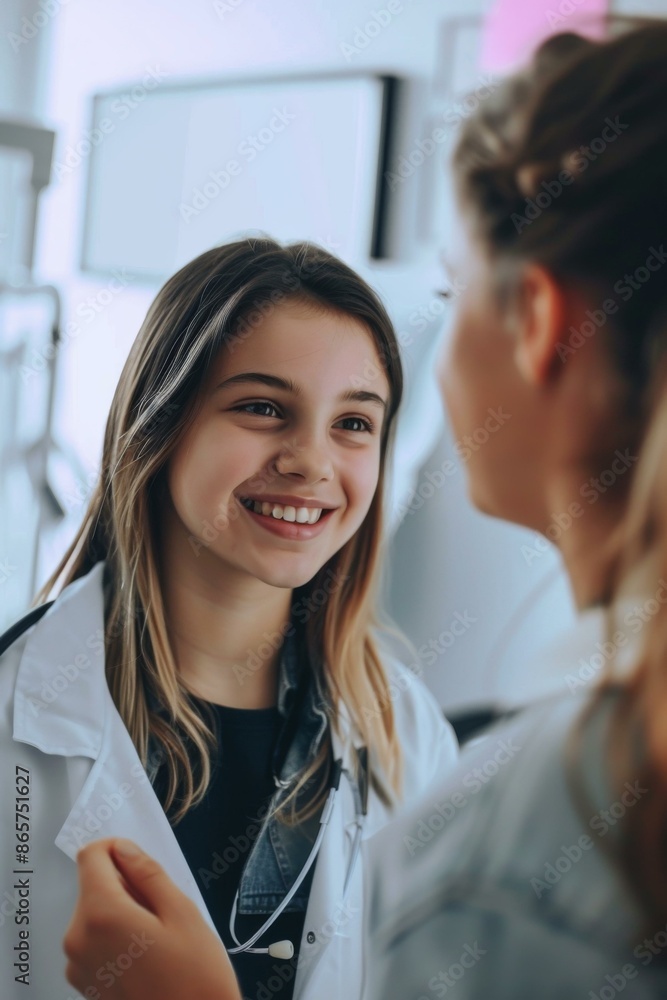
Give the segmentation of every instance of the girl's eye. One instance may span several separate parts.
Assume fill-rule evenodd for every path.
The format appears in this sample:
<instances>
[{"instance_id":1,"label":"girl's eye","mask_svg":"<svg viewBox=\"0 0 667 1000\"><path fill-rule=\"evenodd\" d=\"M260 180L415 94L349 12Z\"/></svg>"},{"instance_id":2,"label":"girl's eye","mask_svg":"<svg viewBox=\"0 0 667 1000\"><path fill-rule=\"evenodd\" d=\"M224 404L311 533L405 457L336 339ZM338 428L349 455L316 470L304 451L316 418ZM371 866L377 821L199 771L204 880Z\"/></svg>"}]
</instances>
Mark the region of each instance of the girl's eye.
<instances>
[{"instance_id":1,"label":"girl's eye","mask_svg":"<svg viewBox=\"0 0 667 1000\"><path fill-rule=\"evenodd\" d=\"M252 415L269 416L279 416L277 409L273 403L262 401L254 401L256 402L246 403L234 408L239 412L248 413ZM267 413L267 411L274 411L271 413Z\"/></svg>"},{"instance_id":2,"label":"girl's eye","mask_svg":"<svg viewBox=\"0 0 667 1000\"><path fill-rule=\"evenodd\" d=\"M343 429L356 432L372 432L374 428L370 421L357 417L349 417L341 419L340 424L348 424ZM348 426L352 424L357 426Z\"/></svg>"}]
</instances>

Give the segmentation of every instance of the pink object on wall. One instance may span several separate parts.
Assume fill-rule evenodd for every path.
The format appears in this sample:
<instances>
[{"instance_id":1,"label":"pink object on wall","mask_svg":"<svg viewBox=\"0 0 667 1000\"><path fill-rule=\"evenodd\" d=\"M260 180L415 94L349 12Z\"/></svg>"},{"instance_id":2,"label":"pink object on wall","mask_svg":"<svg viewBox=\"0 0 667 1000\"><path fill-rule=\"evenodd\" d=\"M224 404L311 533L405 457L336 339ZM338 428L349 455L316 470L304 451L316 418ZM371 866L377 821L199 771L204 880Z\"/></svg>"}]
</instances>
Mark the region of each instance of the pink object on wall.
<instances>
[{"instance_id":1,"label":"pink object on wall","mask_svg":"<svg viewBox=\"0 0 667 1000\"><path fill-rule=\"evenodd\" d=\"M482 70L503 74L511 71L528 61L532 53L539 43L551 35L565 31L575 31L588 37L599 38L604 37L606 19L609 9L609 0L497 0L485 19L481 48L480 66Z\"/></svg>"}]
</instances>

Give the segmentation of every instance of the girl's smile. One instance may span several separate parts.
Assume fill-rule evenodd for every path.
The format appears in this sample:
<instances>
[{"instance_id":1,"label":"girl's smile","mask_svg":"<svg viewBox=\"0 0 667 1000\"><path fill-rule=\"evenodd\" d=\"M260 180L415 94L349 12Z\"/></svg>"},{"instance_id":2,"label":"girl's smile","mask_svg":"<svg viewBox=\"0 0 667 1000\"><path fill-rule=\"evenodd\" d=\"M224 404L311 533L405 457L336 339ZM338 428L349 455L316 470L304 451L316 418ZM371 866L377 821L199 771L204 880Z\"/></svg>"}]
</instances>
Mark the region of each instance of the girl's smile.
<instances>
[{"instance_id":1,"label":"girl's smile","mask_svg":"<svg viewBox=\"0 0 667 1000\"><path fill-rule=\"evenodd\" d=\"M359 529L373 500L379 477L383 423L389 400L389 385L371 334L361 321L308 302L292 300L277 305L244 337L222 346L203 388L201 408L170 459L168 477L173 510L167 513L167 531L204 541L209 550L231 570L248 575L272 586L294 588L307 582Z\"/></svg>"},{"instance_id":2,"label":"girl's smile","mask_svg":"<svg viewBox=\"0 0 667 1000\"><path fill-rule=\"evenodd\" d=\"M281 537L297 540L308 540L318 536L326 526L329 518L334 512L335 508L325 508L321 505L303 501L299 498L283 497L279 503L275 498L270 501L246 499L241 499L241 505L246 513L261 527Z\"/></svg>"}]
</instances>

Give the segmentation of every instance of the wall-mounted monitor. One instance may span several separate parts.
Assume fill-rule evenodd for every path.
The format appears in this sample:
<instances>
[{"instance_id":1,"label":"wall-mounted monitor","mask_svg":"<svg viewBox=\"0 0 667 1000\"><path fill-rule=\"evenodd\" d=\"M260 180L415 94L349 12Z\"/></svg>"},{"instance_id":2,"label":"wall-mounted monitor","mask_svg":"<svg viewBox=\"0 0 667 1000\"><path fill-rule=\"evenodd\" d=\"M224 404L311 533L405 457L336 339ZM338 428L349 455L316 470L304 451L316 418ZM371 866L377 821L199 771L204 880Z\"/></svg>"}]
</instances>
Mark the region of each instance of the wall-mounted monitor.
<instances>
[{"instance_id":1,"label":"wall-mounted monitor","mask_svg":"<svg viewBox=\"0 0 667 1000\"><path fill-rule=\"evenodd\" d=\"M386 75L364 74L246 79L172 86L158 81L95 96L89 137L88 180L81 268L105 275L119 268L148 281L160 281L202 251L244 233L262 231L281 240L310 239L327 246L340 256L355 262L387 256L387 185L381 181L390 155L398 80Z\"/></svg>"}]
</instances>

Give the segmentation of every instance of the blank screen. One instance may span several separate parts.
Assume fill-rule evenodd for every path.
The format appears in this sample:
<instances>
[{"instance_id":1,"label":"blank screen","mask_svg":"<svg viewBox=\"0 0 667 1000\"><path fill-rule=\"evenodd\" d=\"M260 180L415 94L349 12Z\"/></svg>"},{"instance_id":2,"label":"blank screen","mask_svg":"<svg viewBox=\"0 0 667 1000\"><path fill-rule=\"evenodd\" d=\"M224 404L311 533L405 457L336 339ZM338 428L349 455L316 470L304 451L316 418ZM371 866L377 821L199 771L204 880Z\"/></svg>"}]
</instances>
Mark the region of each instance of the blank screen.
<instances>
[{"instance_id":1,"label":"blank screen","mask_svg":"<svg viewBox=\"0 0 667 1000\"><path fill-rule=\"evenodd\" d=\"M104 274L121 267L133 274L161 280L202 251L248 232L265 232L279 240L312 239L346 259L359 260L382 254L379 238L378 189L388 143L390 77L366 76L228 83L217 85L159 88L146 93L138 103L130 92L99 95L94 99L93 134L98 140L90 156L82 267Z\"/></svg>"}]
</instances>

